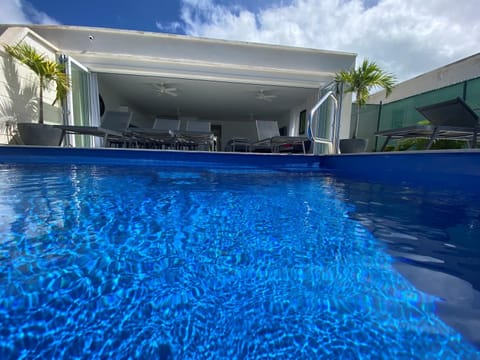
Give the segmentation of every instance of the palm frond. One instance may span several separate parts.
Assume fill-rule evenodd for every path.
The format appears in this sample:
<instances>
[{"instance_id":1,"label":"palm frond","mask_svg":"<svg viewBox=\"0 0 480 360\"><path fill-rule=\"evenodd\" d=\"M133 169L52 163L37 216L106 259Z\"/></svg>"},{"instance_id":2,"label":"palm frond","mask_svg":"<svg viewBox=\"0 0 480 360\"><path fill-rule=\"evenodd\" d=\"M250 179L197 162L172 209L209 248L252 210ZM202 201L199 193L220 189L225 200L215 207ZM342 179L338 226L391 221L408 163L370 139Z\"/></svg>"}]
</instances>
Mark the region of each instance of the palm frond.
<instances>
[{"instance_id":1,"label":"palm frond","mask_svg":"<svg viewBox=\"0 0 480 360\"><path fill-rule=\"evenodd\" d=\"M27 66L38 75L45 72L43 68L44 63L48 61L44 55L40 54L30 45L26 43L20 43L14 46L8 45L3 45L7 53L21 62Z\"/></svg>"},{"instance_id":2,"label":"palm frond","mask_svg":"<svg viewBox=\"0 0 480 360\"><path fill-rule=\"evenodd\" d=\"M38 53L36 49L27 43L19 43L13 46L5 44L4 47L7 53L31 69L39 78L40 85L39 90L40 94L39 98L40 110L40 115L39 122L43 124L43 111L42 107L43 101L43 90L47 90L52 82L56 84L56 96L52 104L53 105L58 101L63 100L66 96L70 87L70 80L66 73L63 65L47 58L45 55Z\"/></svg>"},{"instance_id":3,"label":"palm frond","mask_svg":"<svg viewBox=\"0 0 480 360\"><path fill-rule=\"evenodd\" d=\"M382 88L386 91L386 96L390 95L395 84L396 80L395 76L382 70L376 63L365 59L357 69L352 69L349 71L340 71L336 76L336 80L347 85L345 91L355 93L357 102L361 105L364 105L368 99L370 90L377 87Z\"/></svg>"},{"instance_id":4,"label":"palm frond","mask_svg":"<svg viewBox=\"0 0 480 360\"><path fill-rule=\"evenodd\" d=\"M357 69L352 69L348 71L341 71L336 74L335 81L344 83L346 87L344 91L354 93L356 97L357 111L355 126L355 129L353 133L353 138L355 138L358 131L358 127L360 112L360 107L366 104L371 90L374 88L383 88L386 93L386 97L390 95L395 85L396 79L394 75L384 71L374 62L365 59Z\"/></svg>"}]
</instances>

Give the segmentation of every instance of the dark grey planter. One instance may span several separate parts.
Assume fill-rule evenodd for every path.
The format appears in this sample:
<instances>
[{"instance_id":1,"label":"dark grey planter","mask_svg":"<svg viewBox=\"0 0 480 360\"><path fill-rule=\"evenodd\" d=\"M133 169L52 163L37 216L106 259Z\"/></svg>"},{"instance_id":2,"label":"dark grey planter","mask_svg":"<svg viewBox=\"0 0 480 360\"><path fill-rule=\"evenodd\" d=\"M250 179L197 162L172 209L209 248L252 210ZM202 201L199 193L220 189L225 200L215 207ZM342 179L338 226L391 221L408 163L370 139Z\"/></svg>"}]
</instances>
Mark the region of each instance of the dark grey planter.
<instances>
[{"instance_id":1,"label":"dark grey planter","mask_svg":"<svg viewBox=\"0 0 480 360\"><path fill-rule=\"evenodd\" d=\"M368 139L356 138L354 139L341 139L339 144L340 152L343 153L358 153L365 152L367 148L368 143Z\"/></svg>"},{"instance_id":2,"label":"dark grey planter","mask_svg":"<svg viewBox=\"0 0 480 360\"><path fill-rule=\"evenodd\" d=\"M17 126L23 144L28 145L51 146L58 146L62 135L62 130L51 125L40 124L36 123L18 123Z\"/></svg>"}]
</instances>

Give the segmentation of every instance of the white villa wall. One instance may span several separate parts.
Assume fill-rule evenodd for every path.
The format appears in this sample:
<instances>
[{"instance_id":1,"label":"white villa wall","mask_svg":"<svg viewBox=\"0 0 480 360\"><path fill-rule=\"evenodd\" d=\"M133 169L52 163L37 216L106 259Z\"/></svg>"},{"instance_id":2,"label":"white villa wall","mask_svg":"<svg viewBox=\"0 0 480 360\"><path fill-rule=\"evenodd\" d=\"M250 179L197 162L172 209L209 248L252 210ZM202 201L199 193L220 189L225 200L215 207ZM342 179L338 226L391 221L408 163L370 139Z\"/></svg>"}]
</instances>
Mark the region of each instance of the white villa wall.
<instances>
[{"instance_id":1,"label":"white villa wall","mask_svg":"<svg viewBox=\"0 0 480 360\"><path fill-rule=\"evenodd\" d=\"M289 116L288 129L288 133L287 135L291 136L295 136L299 135L300 119L300 112L306 109L308 105L304 104L302 104L290 110Z\"/></svg>"},{"instance_id":2,"label":"white villa wall","mask_svg":"<svg viewBox=\"0 0 480 360\"><path fill-rule=\"evenodd\" d=\"M39 35L49 39L91 70L97 72L127 74L162 76L221 81L263 84L284 86L317 87L321 81L329 82L336 71L353 66L355 62L355 55L350 53L242 42L237 42L167 34L99 28L63 26L29 25Z\"/></svg>"},{"instance_id":3,"label":"white villa wall","mask_svg":"<svg viewBox=\"0 0 480 360\"><path fill-rule=\"evenodd\" d=\"M381 91L370 96L368 102L371 104L379 104L381 100L385 104L430 91L445 87L471 79L476 78L480 76L480 53L471 56L421 75L414 78L398 84L388 98L385 97L385 91Z\"/></svg>"},{"instance_id":4,"label":"white villa wall","mask_svg":"<svg viewBox=\"0 0 480 360\"><path fill-rule=\"evenodd\" d=\"M350 138L351 126L351 121L352 105L351 107L352 101L352 94L348 93L343 95L342 108L339 131L339 139L343 139Z\"/></svg>"},{"instance_id":5,"label":"white villa wall","mask_svg":"<svg viewBox=\"0 0 480 360\"><path fill-rule=\"evenodd\" d=\"M343 95L342 110L340 118L339 137L341 139L350 137L351 125L351 113L352 109L350 105L352 102L352 95L349 93ZM315 106L317 99L314 97L310 97L305 104L300 105L294 108L290 112L290 116L289 131L288 135L293 136L297 136L299 133L299 115L302 110L307 109L307 122L311 109Z\"/></svg>"},{"instance_id":6,"label":"white villa wall","mask_svg":"<svg viewBox=\"0 0 480 360\"><path fill-rule=\"evenodd\" d=\"M2 35L6 39L5 43L16 43L22 36L41 50L50 51L49 56L53 56L61 51L75 59L94 73L133 75L213 81L233 83L263 85L310 89L316 89L331 81L336 71L354 66L356 55L349 53L323 51L319 50L216 40L129 31L61 26L50 26L32 25L28 27L10 27L6 25L0 25L0 31L6 29ZM138 126L149 127L153 125L153 120L157 114L142 113L135 105L135 100L125 101L113 89L103 88L100 81L99 92L103 98L107 110L114 110L124 106L134 113L133 123ZM256 140L255 122L233 119L223 122L212 119L212 124L222 125L222 143L226 144L231 137L246 137ZM299 126L299 114L304 108L308 111L317 99L309 99L303 104L299 104L277 118L280 127L287 126L289 135L297 135ZM341 133L349 126L349 109L345 108L342 117ZM60 109L57 108L58 119L62 119ZM152 108L143 111L156 111ZM50 111L46 105L46 112Z\"/></svg>"},{"instance_id":7,"label":"white villa wall","mask_svg":"<svg viewBox=\"0 0 480 360\"><path fill-rule=\"evenodd\" d=\"M286 127L288 132L290 130L288 130L290 126L291 120L290 112L287 112L277 117L277 121L279 129ZM256 135L256 131L255 129L255 133ZM260 140L262 139L257 139ZM259 120L261 120L260 118Z\"/></svg>"},{"instance_id":8,"label":"white villa wall","mask_svg":"<svg viewBox=\"0 0 480 360\"><path fill-rule=\"evenodd\" d=\"M1 45L0 53L0 143L4 144L8 142L5 133L5 121L11 120L17 122L35 122L38 118L38 77L28 67L13 59L7 54ZM0 35L0 44L5 44L14 45L21 41L25 41L50 59L55 59L56 48L35 35L34 33L23 28L9 28ZM51 106L55 98L55 87L52 83L52 86L44 92L44 115L45 123L50 124L60 124L62 121L62 111L59 105Z\"/></svg>"}]
</instances>

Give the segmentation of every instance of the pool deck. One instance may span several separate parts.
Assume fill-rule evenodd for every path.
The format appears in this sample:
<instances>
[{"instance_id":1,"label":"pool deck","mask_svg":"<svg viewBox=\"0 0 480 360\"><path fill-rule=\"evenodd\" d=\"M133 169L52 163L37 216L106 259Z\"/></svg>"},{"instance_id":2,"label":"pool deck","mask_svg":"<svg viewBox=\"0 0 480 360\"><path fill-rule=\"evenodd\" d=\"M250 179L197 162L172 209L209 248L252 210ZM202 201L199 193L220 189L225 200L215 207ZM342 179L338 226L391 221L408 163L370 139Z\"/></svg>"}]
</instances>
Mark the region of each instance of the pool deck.
<instances>
[{"instance_id":1,"label":"pool deck","mask_svg":"<svg viewBox=\"0 0 480 360\"><path fill-rule=\"evenodd\" d=\"M49 164L66 164L137 165L207 168L272 170L287 172L322 172L336 176L352 178L364 181L407 183L426 185L465 187L465 190L478 190L480 182L480 150L457 150L371 153L327 155L279 154L240 153L160 150L98 148L94 149L22 146L0 146L0 164L24 164L28 163Z\"/></svg>"}]
</instances>

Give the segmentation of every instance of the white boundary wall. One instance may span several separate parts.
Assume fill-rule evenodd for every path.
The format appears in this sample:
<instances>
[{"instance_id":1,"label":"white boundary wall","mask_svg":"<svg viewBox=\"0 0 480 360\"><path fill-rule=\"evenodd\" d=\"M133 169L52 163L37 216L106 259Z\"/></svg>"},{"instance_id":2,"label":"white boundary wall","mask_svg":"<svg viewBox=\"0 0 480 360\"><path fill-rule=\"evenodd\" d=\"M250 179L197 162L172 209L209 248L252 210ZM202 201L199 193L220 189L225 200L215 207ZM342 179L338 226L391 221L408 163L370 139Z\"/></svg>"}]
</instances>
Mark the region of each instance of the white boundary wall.
<instances>
[{"instance_id":1,"label":"white boundary wall","mask_svg":"<svg viewBox=\"0 0 480 360\"><path fill-rule=\"evenodd\" d=\"M373 104L377 104L381 101L385 104L423 93L452 85L471 79L480 77L480 53L476 54L447 65L398 84L388 98L385 98L385 92L381 91L370 96L368 103Z\"/></svg>"},{"instance_id":2,"label":"white boundary wall","mask_svg":"<svg viewBox=\"0 0 480 360\"><path fill-rule=\"evenodd\" d=\"M13 59L7 54L2 46L0 46L0 144L5 144L9 142L6 136L6 121L21 122L35 122L38 118L38 78L28 67ZM54 60L58 49L43 39L27 28L21 27L10 27L3 32L0 36L0 44L5 44L14 45L20 42L24 41L49 58ZM59 124L62 122L62 110L58 105L52 106L55 96L55 85L44 92L44 112L45 122Z\"/></svg>"}]
</instances>

